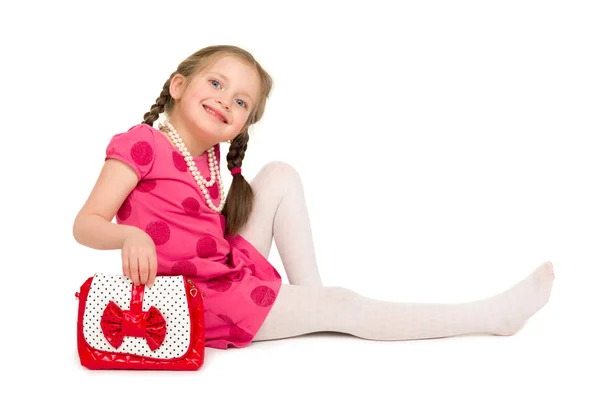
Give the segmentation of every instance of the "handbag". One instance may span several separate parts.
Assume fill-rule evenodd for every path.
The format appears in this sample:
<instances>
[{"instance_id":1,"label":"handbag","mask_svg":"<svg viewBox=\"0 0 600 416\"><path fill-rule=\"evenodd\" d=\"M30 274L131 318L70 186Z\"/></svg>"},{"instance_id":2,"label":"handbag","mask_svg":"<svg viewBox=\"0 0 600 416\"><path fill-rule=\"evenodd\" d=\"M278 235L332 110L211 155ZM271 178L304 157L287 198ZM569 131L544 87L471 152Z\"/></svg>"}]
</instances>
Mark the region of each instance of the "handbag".
<instances>
[{"instance_id":1,"label":"handbag","mask_svg":"<svg viewBox=\"0 0 600 416\"><path fill-rule=\"evenodd\" d=\"M121 274L97 273L87 279L75 295L79 300L77 327L77 345L81 365L89 369L142 369L165 370L196 370L201 367L204 361L204 308L203 303L204 293L200 291L192 280L183 276L157 276L151 288L144 285L134 286L130 279Z\"/></svg>"}]
</instances>

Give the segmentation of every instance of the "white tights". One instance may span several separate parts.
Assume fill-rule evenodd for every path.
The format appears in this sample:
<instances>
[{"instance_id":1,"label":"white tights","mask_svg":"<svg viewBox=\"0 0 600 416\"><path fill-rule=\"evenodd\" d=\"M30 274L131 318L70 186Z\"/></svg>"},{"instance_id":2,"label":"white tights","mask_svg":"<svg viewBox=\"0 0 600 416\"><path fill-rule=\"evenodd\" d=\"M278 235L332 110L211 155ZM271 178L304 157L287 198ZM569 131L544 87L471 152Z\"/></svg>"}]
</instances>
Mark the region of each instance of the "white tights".
<instances>
[{"instance_id":1,"label":"white tights","mask_svg":"<svg viewBox=\"0 0 600 416\"><path fill-rule=\"evenodd\" d=\"M258 341L286 338L309 333L327 331L340 332L371 340L401 340L435 338L472 333L487 333L499 335L509 335L515 332L548 301L554 277L552 265L549 261L542 264L524 279L507 290L495 296L471 302L452 304L399 303L370 299L343 287L324 287L318 271L309 218L300 177L294 168L284 162L271 162L263 167L251 183L255 196L255 207L248 222L239 233L267 258L274 239L290 284L283 284L269 314L253 340Z\"/></svg>"}]
</instances>

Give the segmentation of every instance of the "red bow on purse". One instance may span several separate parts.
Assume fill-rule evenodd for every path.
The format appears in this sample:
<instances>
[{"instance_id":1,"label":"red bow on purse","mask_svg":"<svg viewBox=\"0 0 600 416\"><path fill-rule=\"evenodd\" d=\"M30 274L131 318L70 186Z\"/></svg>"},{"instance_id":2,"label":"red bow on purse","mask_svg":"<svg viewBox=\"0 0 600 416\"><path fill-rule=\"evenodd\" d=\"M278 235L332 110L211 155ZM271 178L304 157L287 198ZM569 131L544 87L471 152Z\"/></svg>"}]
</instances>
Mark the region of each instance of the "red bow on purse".
<instances>
[{"instance_id":1,"label":"red bow on purse","mask_svg":"<svg viewBox=\"0 0 600 416\"><path fill-rule=\"evenodd\" d=\"M156 307L152 306L145 312L141 310L144 286L133 286L130 310L122 310L115 302L111 300L106 307L101 318L100 323L103 334L109 343L115 348L119 348L122 343L125 336L144 337L150 349L153 351L160 347L164 340L166 335L166 322L162 314Z\"/></svg>"}]
</instances>

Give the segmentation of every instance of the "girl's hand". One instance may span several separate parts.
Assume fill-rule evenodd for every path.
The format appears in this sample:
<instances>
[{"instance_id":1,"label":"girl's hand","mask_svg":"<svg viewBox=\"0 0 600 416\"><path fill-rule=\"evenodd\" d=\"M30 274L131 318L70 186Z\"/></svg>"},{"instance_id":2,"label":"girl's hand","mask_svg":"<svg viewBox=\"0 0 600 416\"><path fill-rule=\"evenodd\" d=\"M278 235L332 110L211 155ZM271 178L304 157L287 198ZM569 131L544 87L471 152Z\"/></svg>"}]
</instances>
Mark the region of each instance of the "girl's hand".
<instances>
[{"instance_id":1,"label":"girl's hand","mask_svg":"<svg viewBox=\"0 0 600 416\"><path fill-rule=\"evenodd\" d=\"M137 228L133 228L123 241L121 249L123 270L124 275L128 277L136 286L144 284L151 288L155 280L157 271L157 260L155 244L149 235L142 230Z\"/></svg>"}]
</instances>

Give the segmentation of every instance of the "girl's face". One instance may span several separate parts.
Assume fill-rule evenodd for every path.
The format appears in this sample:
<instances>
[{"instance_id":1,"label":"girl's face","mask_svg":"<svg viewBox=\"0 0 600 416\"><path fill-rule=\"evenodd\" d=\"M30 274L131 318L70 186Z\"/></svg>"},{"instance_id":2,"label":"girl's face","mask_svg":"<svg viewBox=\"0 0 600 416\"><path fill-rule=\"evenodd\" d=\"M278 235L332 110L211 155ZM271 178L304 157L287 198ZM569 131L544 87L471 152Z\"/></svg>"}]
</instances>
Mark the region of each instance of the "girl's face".
<instances>
[{"instance_id":1,"label":"girl's face","mask_svg":"<svg viewBox=\"0 0 600 416\"><path fill-rule=\"evenodd\" d=\"M171 118L177 128L194 137L206 147L235 138L241 131L258 100L260 88L260 80L256 70L247 64L234 57L223 56L203 71L195 75L186 87L183 77L179 75L173 78L171 85L171 94L177 102Z\"/></svg>"}]
</instances>

